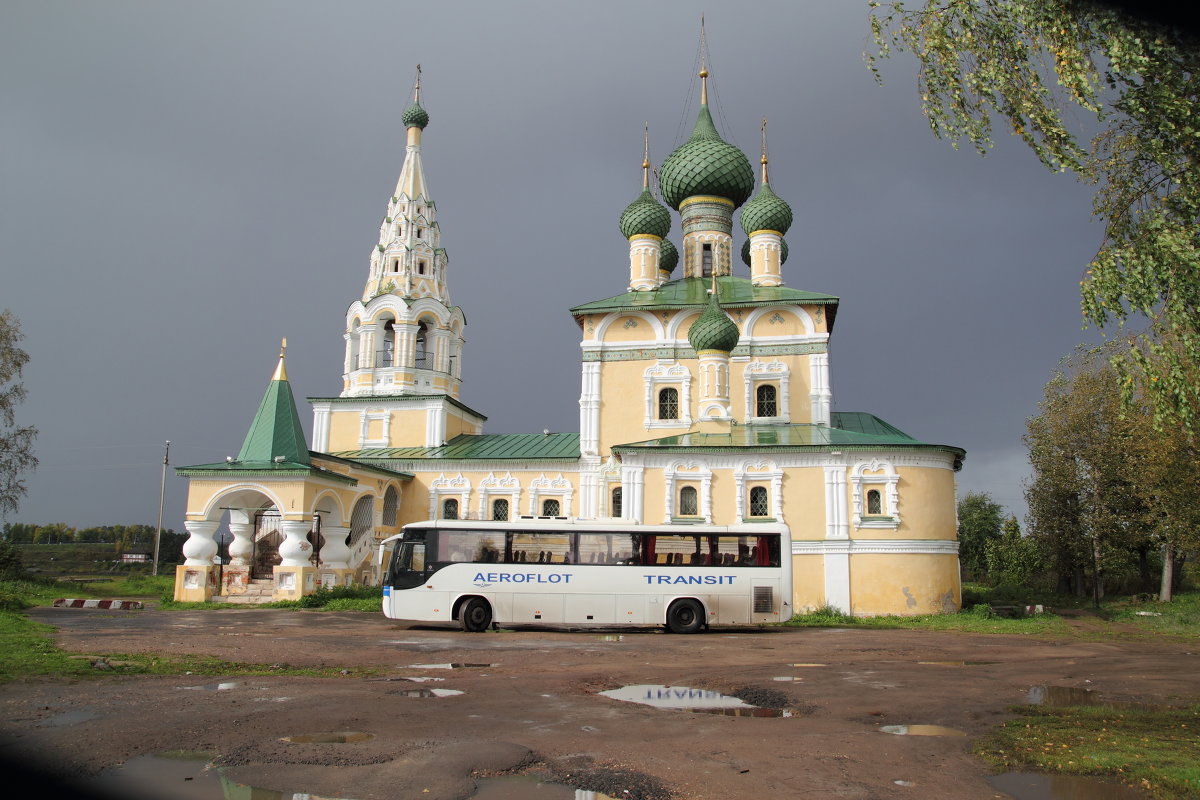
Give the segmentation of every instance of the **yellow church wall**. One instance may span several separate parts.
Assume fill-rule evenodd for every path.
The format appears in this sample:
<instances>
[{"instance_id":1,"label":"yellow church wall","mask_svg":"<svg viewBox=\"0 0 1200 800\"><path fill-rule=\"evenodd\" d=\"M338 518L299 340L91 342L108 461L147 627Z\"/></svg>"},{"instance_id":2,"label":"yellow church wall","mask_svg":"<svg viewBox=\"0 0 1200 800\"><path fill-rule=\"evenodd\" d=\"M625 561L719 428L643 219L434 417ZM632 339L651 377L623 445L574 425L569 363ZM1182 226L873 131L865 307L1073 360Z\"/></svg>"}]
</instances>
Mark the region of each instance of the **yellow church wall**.
<instances>
[{"instance_id":1,"label":"yellow church wall","mask_svg":"<svg viewBox=\"0 0 1200 800\"><path fill-rule=\"evenodd\" d=\"M773 384L778 388L777 403L782 404L782 378L776 373L752 373L750 408L746 404L745 384L749 365L755 362L771 363L777 361L788 367L788 419L790 424L809 423L812 417L810 394L811 386L809 356L805 354L784 354L752 357L747 360L739 360L731 362L730 396L731 412L736 419L744 420L754 415L756 399L755 394L758 385Z\"/></svg>"},{"instance_id":2,"label":"yellow church wall","mask_svg":"<svg viewBox=\"0 0 1200 800\"><path fill-rule=\"evenodd\" d=\"M961 589L959 579L959 566L957 557L949 554L854 554L849 558L851 613L863 615L913 615L954 612L961 606Z\"/></svg>"},{"instance_id":3,"label":"yellow church wall","mask_svg":"<svg viewBox=\"0 0 1200 800\"><path fill-rule=\"evenodd\" d=\"M652 341L657 339L654 327L645 319L637 316L624 315L612 321L604 332L603 341L608 342L629 342Z\"/></svg>"},{"instance_id":4,"label":"yellow church wall","mask_svg":"<svg viewBox=\"0 0 1200 800\"><path fill-rule=\"evenodd\" d=\"M809 333L802 320L797 309L786 305L769 308L757 319L749 333L752 337L773 337L805 335ZM782 320L773 321L777 314Z\"/></svg>"},{"instance_id":5,"label":"yellow church wall","mask_svg":"<svg viewBox=\"0 0 1200 800\"><path fill-rule=\"evenodd\" d=\"M330 414L329 422L328 449L333 452L355 450L359 449L361 425L359 412L339 411L335 407Z\"/></svg>"},{"instance_id":6,"label":"yellow church wall","mask_svg":"<svg viewBox=\"0 0 1200 800\"><path fill-rule=\"evenodd\" d=\"M682 433L689 427L680 420L679 426L646 428L645 423L645 372L647 368L656 364L654 360L602 362L600 373L600 386L601 402L599 412L600 425L599 436L600 455L606 456L613 445L640 441ZM692 388L691 415L696 414L698 382L693 376ZM659 388L678 384L662 383ZM682 391L679 399L683 403Z\"/></svg>"},{"instance_id":7,"label":"yellow church wall","mask_svg":"<svg viewBox=\"0 0 1200 800\"><path fill-rule=\"evenodd\" d=\"M852 537L858 539L955 539L957 535L954 473L949 469L922 467L899 467L896 471L900 477L897 487L899 498L898 510L901 521L897 530L870 528L856 529L851 532ZM873 487L883 492L883 486L863 482L863 494Z\"/></svg>"},{"instance_id":8,"label":"yellow church wall","mask_svg":"<svg viewBox=\"0 0 1200 800\"><path fill-rule=\"evenodd\" d=\"M816 540L826 538L824 470L819 467L811 467L787 470L782 485L785 520L789 527L793 540Z\"/></svg>"},{"instance_id":9,"label":"yellow church wall","mask_svg":"<svg viewBox=\"0 0 1200 800\"><path fill-rule=\"evenodd\" d=\"M824 557L820 555L792 555L792 593L793 613L803 613L817 609L826 605L824 563Z\"/></svg>"}]
</instances>

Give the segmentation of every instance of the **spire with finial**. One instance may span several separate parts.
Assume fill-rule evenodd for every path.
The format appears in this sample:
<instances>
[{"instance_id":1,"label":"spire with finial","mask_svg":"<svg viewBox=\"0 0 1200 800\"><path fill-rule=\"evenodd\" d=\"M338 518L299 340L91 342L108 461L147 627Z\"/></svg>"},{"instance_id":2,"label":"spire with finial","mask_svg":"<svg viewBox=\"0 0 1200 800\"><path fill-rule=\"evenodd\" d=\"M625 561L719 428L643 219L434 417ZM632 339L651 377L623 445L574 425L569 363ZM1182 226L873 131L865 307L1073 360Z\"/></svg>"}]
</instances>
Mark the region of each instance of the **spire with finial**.
<instances>
[{"instance_id":1,"label":"spire with finial","mask_svg":"<svg viewBox=\"0 0 1200 800\"><path fill-rule=\"evenodd\" d=\"M648 235L663 239L670 230L671 220L669 212L655 199L650 190L649 176L650 172L648 122L644 126L644 147L642 164L643 184L641 193L622 213L620 219L620 228L622 235L629 239L638 236Z\"/></svg>"},{"instance_id":2,"label":"spire with finial","mask_svg":"<svg viewBox=\"0 0 1200 800\"><path fill-rule=\"evenodd\" d=\"M741 226L748 237L758 231L773 231L782 236L788 231L793 220L793 213L789 205L775 194L769 185L766 128L767 119L763 117L762 122L762 153L760 161L762 168L760 191L741 209Z\"/></svg>"},{"instance_id":3,"label":"spire with finial","mask_svg":"<svg viewBox=\"0 0 1200 800\"><path fill-rule=\"evenodd\" d=\"M429 124L429 116L420 103L421 67L419 63L416 68L416 75L414 83L413 98L412 104L405 110L402 116L402 120L406 127L410 128L415 127L423 130Z\"/></svg>"},{"instance_id":4,"label":"spire with finial","mask_svg":"<svg viewBox=\"0 0 1200 800\"><path fill-rule=\"evenodd\" d=\"M286 381L287 377L285 365L285 355L287 344L286 336L282 340L277 367L272 379L274 381Z\"/></svg>"},{"instance_id":5,"label":"spire with finial","mask_svg":"<svg viewBox=\"0 0 1200 800\"><path fill-rule=\"evenodd\" d=\"M311 465L311 460L284 365L286 345L286 338L281 345L278 364L237 457L238 462L276 465Z\"/></svg>"}]
</instances>

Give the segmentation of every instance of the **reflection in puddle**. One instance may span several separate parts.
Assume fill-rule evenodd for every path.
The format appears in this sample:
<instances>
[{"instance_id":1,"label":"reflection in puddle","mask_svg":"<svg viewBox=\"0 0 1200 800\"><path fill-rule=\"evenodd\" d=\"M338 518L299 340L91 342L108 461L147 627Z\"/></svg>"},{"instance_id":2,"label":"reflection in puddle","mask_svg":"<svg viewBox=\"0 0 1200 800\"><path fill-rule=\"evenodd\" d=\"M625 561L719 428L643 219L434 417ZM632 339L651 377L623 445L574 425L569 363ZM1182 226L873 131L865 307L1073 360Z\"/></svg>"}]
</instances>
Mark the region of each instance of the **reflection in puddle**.
<instances>
[{"instance_id":1,"label":"reflection in puddle","mask_svg":"<svg viewBox=\"0 0 1200 800\"><path fill-rule=\"evenodd\" d=\"M344 731L340 732L322 732L283 737L282 741L293 743L355 743L373 740L376 736L370 733L353 731Z\"/></svg>"},{"instance_id":2,"label":"reflection in puddle","mask_svg":"<svg viewBox=\"0 0 1200 800\"><path fill-rule=\"evenodd\" d=\"M1143 800L1148 796L1138 790L1106 779L1087 776L1055 775L1012 772L989 777L985 780L993 788L1009 795L1015 800Z\"/></svg>"},{"instance_id":3,"label":"reflection in puddle","mask_svg":"<svg viewBox=\"0 0 1200 800\"><path fill-rule=\"evenodd\" d=\"M490 663L442 663L438 664L419 664L407 665L411 669L453 669L476 668L488 668L497 666L496 664Z\"/></svg>"},{"instance_id":4,"label":"reflection in puddle","mask_svg":"<svg viewBox=\"0 0 1200 800\"><path fill-rule=\"evenodd\" d=\"M942 726L917 724L919 725L894 725L880 726L879 731L886 733L896 735L927 736L963 737L967 735L964 731Z\"/></svg>"},{"instance_id":5,"label":"reflection in puddle","mask_svg":"<svg viewBox=\"0 0 1200 800\"><path fill-rule=\"evenodd\" d=\"M921 665L958 666L974 666L995 664L999 662L991 661L964 661L946 660L938 661L918 661L917 663Z\"/></svg>"},{"instance_id":6,"label":"reflection in puddle","mask_svg":"<svg viewBox=\"0 0 1200 800\"><path fill-rule=\"evenodd\" d=\"M426 698L435 697L447 697L461 695L465 692L459 690L432 688L418 688L418 689L394 690L386 693L390 695L397 696Z\"/></svg>"},{"instance_id":7,"label":"reflection in puddle","mask_svg":"<svg viewBox=\"0 0 1200 800\"><path fill-rule=\"evenodd\" d=\"M221 683L209 684L197 686L191 686L183 687L184 689L206 691L226 691L238 687L238 682L223 682Z\"/></svg>"},{"instance_id":8,"label":"reflection in puddle","mask_svg":"<svg viewBox=\"0 0 1200 800\"><path fill-rule=\"evenodd\" d=\"M329 797L308 793L270 790L238 783L228 778L209 764L211 754L181 753L163 753L134 757L115 769L104 772L87 782L87 787L107 796L119 797L125 800L160 800L166 796L174 800L221 800L252 797L257 800L337 800Z\"/></svg>"},{"instance_id":9,"label":"reflection in puddle","mask_svg":"<svg viewBox=\"0 0 1200 800\"><path fill-rule=\"evenodd\" d=\"M1063 706L1080 706L1095 705L1099 703L1098 697L1089 689L1055 686L1032 686L1027 693L1027 702L1032 705Z\"/></svg>"},{"instance_id":10,"label":"reflection in puddle","mask_svg":"<svg viewBox=\"0 0 1200 800\"><path fill-rule=\"evenodd\" d=\"M776 676L772 678L773 681L782 682L791 682L800 681L804 680L800 677L792 676Z\"/></svg>"},{"instance_id":11,"label":"reflection in puddle","mask_svg":"<svg viewBox=\"0 0 1200 800\"><path fill-rule=\"evenodd\" d=\"M623 641L624 638L623 635L615 634L604 634L597 637L602 641Z\"/></svg>"},{"instance_id":12,"label":"reflection in puddle","mask_svg":"<svg viewBox=\"0 0 1200 800\"><path fill-rule=\"evenodd\" d=\"M545 782L529 776L507 776L499 778L481 779L477 780L478 791L470 796L471 800L525 800L530 797L539 800L616 800L606 794L573 788L564 784Z\"/></svg>"},{"instance_id":13,"label":"reflection in puddle","mask_svg":"<svg viewBox=\"0 0 1200 800\"><path fill-rule=\"evenodd\" d=\"M820 663L793 663L789 666L795 667L799 667L803 668L810 667L824 667L828 664Z\"/></svg>"},{"instance_id":14,"label":"reflection in puddle","mask_svg":"<svg viewBox=\"0 0 1200 800\"><path fill-rule=\"evenodd\" d=\"M599 694L613 699L661 708L679 709L732 716L767 717L791 717L793 713L788 710L753 706L736 697L723 695L715 691L676 686L642 684L626 686L618 689L603 691Z\"/></svg>"}]
</instances>

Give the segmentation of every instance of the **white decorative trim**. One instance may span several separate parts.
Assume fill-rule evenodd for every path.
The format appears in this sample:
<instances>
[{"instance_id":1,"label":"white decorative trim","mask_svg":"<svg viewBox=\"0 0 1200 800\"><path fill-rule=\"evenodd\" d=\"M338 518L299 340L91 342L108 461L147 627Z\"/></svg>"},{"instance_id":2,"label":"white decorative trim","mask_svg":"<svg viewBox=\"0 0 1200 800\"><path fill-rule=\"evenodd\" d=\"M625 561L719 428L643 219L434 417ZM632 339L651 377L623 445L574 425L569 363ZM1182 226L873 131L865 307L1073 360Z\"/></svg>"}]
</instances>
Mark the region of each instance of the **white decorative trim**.
<instances>
[{"instance_id":1,"label":"white decorative trim","mask_svg":"<svg viewBox=\"0 0 1200 800\"><path fill-rule=\"evenodd\" d=\"M860 462L855 465L851 474L853 510L853 524L856 529L886 529L897 530L900 523L900 515L898 509L898 486L899 476L890 461L882 459L874 459L869 462ZM864 519L865 499L866 490L864 486L868 488L875 486L885 486L886 519ZM865 473L883 473L879 475L869 475Z\"/></svg>"},{"instance_id":2,"label":"white decorative trim","mask_svg":"<svg viewBox=\"0 0 1200 800\"><path fill-rule=\"evenodd\" d=\"M571 510L574 491L572 484L560 473L556 478L550 479L543 473L530 482L529 489L530 500L529 505L529 515L534 516L540 515L540 502L545 497L559 497L561 505L560 510L560 516L571 516Z\"/></svg>"},{"instance_id":3,"label":"white decorative trim","mask_svg":"<svg viewBox=\"0 0 1200 800\"><path fill-rule=\"evenodd\" d=\"M616 320L628 317L632 317L647 323L654 338L649 341L649 346L657 346L663 338L663 328L661 322L652 315L644 311L628 310L621 310L606 314L595 326L594 342L602 342L608 329ZM622 346L628 346L628 342L622 342Z\"/></svg>"},{"instance_id":4,"label":"white decorative trim","mask_svg":"<svg viewBox=\"0 0 1200 800\"><path fill-rule=\"evenodd\" d=\"M766 362L755 360L746 365L744 372L745 398L745 415L749 423L769 422L790 423L790 369L784 362L777 360ZM758 384L773 382L779 381L779 392L776 400L777 414L773 417L758 417L756 395Z\"/></svg>"},{"instance_id":5,"label":"white decorative trim","mask_svg":"<svg viewBox=\"0 0 1200 800\"><path fill-rule=\"evenodd\" d=\"M623 464L621 468L622 508L622 519L639 524L644 523L644 469L640 466Z\"/></svg>"},{"instance_id":6,"label":"white decorative trim","mask_svg":"<svg viewBox=\"0 0 1200 800\"><path fill-rule=\"evenodd\" d=\"M479 495L477 520L492 520L491 505L490 501L492 495L507 495L510 502L509 520L515 518L519 511L520 482L507 471L503 476L498 477L491 472L480 481L477 491Z\"/></svg>"},{"instance_id":7,"label":"white decorative trim","mask_svg":"<svg viewBox=\"0 0 1200 800\"><path fill-rule=\"evenodd\" d=\"M957 540L934 539L886 539L876 540L853 539L849 540L793 540L791 544L792 555L871 554L956 555L959 551L959 544Z\"/></svg>"},{"instance_id":8,"label":"white decorative trim","mask_svg":"<svg viewBox=\"0 0 1200 800\"><path fill-rule=\"evenodd\" d=\"M849 555L845 550L829 549L824 554L825 596L825 604L836 609L845 614L851 613Z\"/></svg>"},{"instance_id":9,"label":"white decorative trim","mask_svg":"<svg viewBox=\"0 0 1200 800\"><path fill-rule=\"evenodd\" d=\"M460 472L453 478L447 478L444 472L431 482L429 488L430 499L429 506L429 519L440 519L440 497L447 495L457 495L456 499L459 499L459 518L466 518L466 514L469 508L469 497L471 489L470 481L465 479Z\"/></svg>"},{"instance_id":10,"label":"white decorative trim","mask_svg":"<svg viewBox=\"0 0 1200 800\"><path fill-rule=\"evenodd\" d=\"M580 413L580 453L584 456L599 454L601 386L601 362L582 362L581 378Z\"/></svg>"},{"instance_id":11,"label":"white decorative trim","mask_svg":"<svg viewBox=\"0 0 1200 800\"><path fill-rule=\"evenodd\" d=\"M675 501L675 485L677 481L696 481L700 483L698 518L709 524L712 524L712 501L711 494L712 472L706 465L695 461L676 461L662 473L665 481L664 500L664 524L670 524L674 515Z\"/></svg>"},{"instance_id":12,"label":"white decorative trim","mask_svg":"<svg viewBox=\"0 0 1200 800\"><path fill-rule=\"evenodd\" d=\"M645 408L644 425L647 429L664 428L691 427L693 421L691 417L691 387L692 377L691 372L686 366L677 363L672 365L657 364L647 368L644 373L644 390ZM679 407L680 418L671 420L661 420L657 418L658 393L660 389L676 386L680 389Z\"/></svg>"},{"instance_id":13,"label":"white decorative trim","mask_svg":"<svg viewBox=\"0 0 1200 800\"><path fill-rule=\"evenodd\" d=\"M807 335L827 338L827 334L818 334L814 322L807 312L800 306L788 305L768 306L756 308L748 314L743 330L748 333L752 332L755 325L762 317L781 312L785 312L795 316L801 323ZM766 338L761 336L754 339L761 339ZM777 337L768 337L773 340Z\"/></svg>"},{"instance_id":14,"label":"white decorative trim","mask_svg":"<svg viewBox=\"0 0 1200 800\"><path fill-rule=\"evenodd\" d=\"M749 489L747 484L769 482L770 486L770 516L778 522L783 523L782 490L783 471L777 468L772 462L747 460L734 471L736 491L736 502L735 519L740 520L754 519L747 516L749 503Z\"/></svg>"},{"instance_id":15,"label":"white decorative trim","mask_svg":"<svg viewBox=\"0 0 1200 800\"><path fill-rule=\"evenodd\" d=\"M849 534L847 520L845 474L845 466L828 466L824 468L825 476L826 532L827 539L847 539Z\"/></svg>"},{"instance_id":16,"label":"white decorative trim","mask_svg":"<svg viewBox=\"0 0 1200 800\"><path fill-rule=\"evenodd\" d=\"M831 417L832 394L830 388L829 353L815 353L808 356L810 369L810 391L811 421L815 424L829 425Z\"/></svg>"},{"instance_id":17,"label":"white decorative trim","mask_svg":"<svg viewBox=\"0 0 1200 800\"><path fill-rule=\"evenodd\" d=\"M365 409L360 412L360 426L359 447L363 449L388 447L390 440L390 428L391 414L390 410L382 410L370 411ZM380 438L376 439L369 438L369 427L371 422L382 422L382 434Z\"/></svg>"}]
</instances>

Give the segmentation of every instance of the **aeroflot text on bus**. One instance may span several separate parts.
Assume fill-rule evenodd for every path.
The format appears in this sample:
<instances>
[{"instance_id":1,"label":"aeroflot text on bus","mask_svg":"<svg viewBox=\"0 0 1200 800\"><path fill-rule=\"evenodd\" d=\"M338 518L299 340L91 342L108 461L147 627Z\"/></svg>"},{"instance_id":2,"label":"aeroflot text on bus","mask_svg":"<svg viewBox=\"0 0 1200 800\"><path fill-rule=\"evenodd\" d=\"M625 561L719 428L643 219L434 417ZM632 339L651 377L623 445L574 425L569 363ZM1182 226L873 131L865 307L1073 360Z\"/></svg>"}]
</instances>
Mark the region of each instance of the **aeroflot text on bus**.
<instances>
[{"instance_id":1,"label":"aeroflot text on bus","mask_svg":"<svg viewBox=\"0 0 1200 800\"><path fill-rule=\"evenodd\" d=\"M551 573L547 574L531 573L493 573L477 573L473 580L477 583L524 583L547 584L569 584L573 575L569 573ZM733 585L736 576L721 575L643 575L648 585L688 584L693 585Z\"/></svg>"}]
</instances>

